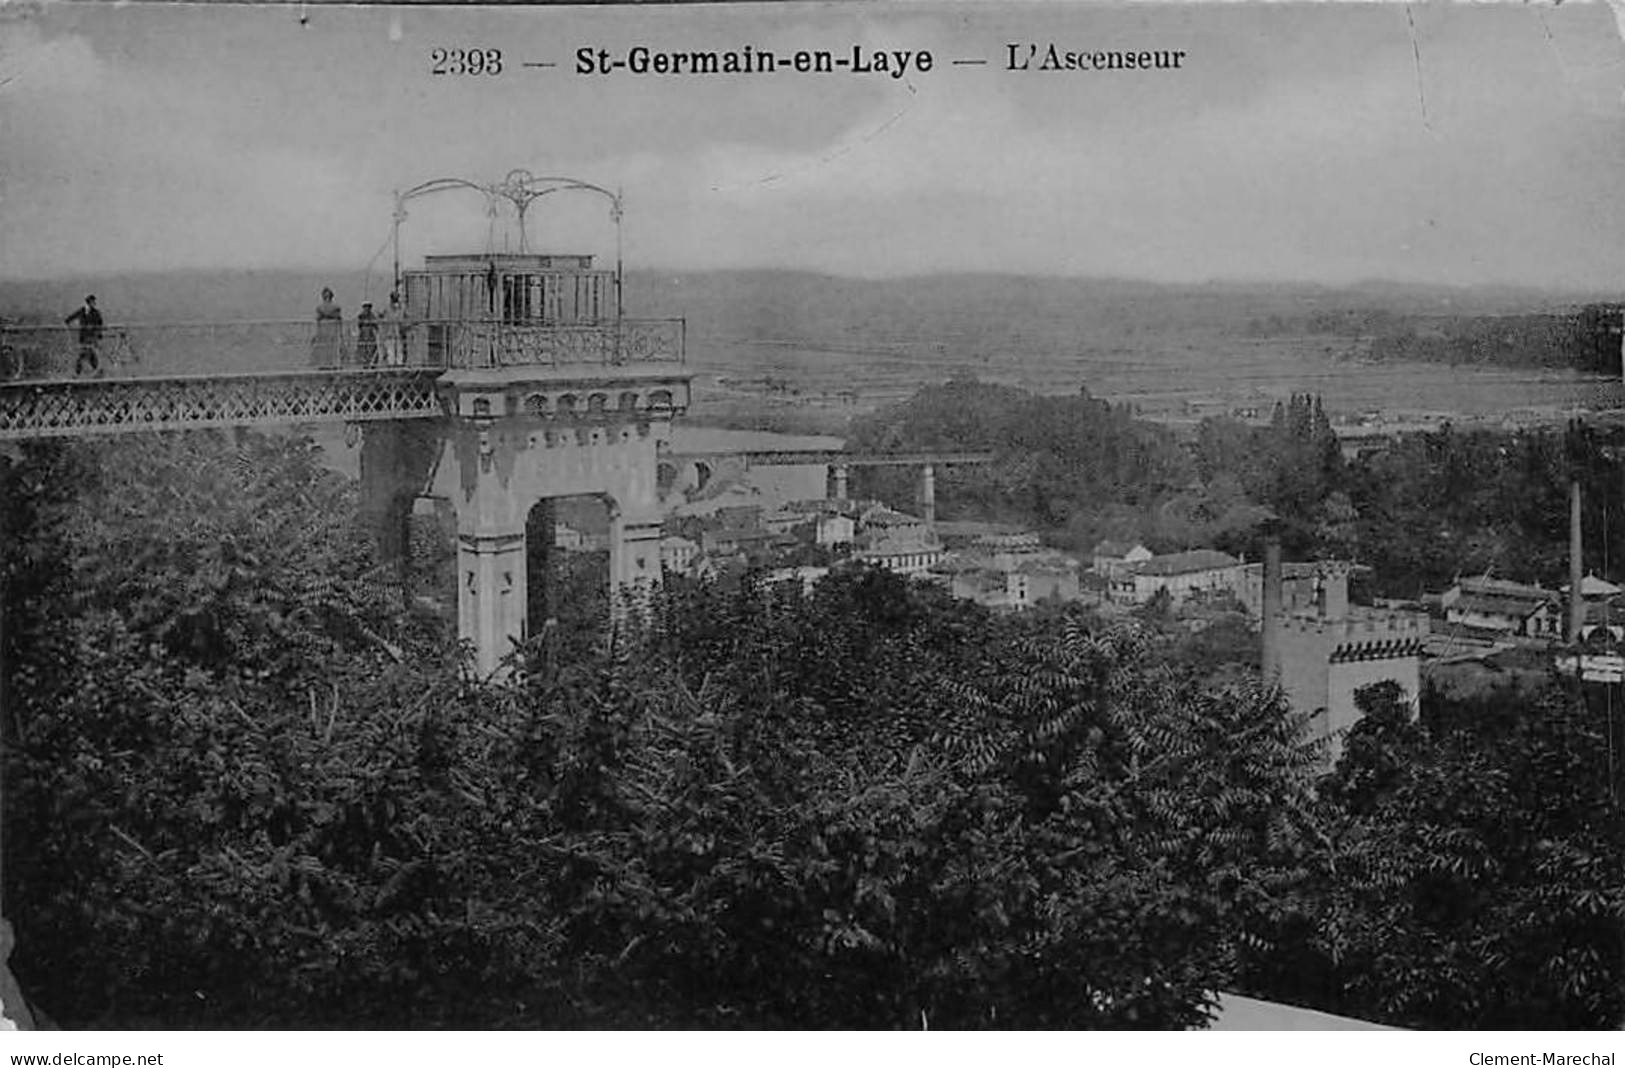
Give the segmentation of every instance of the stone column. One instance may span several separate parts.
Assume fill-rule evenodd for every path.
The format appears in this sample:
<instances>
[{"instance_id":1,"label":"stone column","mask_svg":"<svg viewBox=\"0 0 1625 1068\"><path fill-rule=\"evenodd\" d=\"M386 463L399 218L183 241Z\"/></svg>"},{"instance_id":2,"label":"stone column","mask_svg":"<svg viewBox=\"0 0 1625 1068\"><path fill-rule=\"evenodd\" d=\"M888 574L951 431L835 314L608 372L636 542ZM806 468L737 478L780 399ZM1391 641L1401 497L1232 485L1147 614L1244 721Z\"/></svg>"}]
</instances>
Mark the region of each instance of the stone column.
<instances>
[{"instance_id":1,"label":"stone column","mask_svg":"<svg viewBox=\"0 0 1625 1068\"><path fill-rule=\"evenodd\" d=\"M501 398L464 395L457 399L475 412L475 418L454 423L449 434L449 450L438 469L442 478L455 481L445 487L457 513L457 574L459 637L475 646L475 667L482 676L498 672L502 661L527 634L526 520L535 495L514 481L513 472L526 440L523 427L511 420L487 418L484 412L500 410Z\"/></svg>"},{"instance_id":2,"label":"stone column","mask_svg":"<svg viewBox=\"0 0 1625 1068\"><path fill-rule=\"evenodd\" d=\"M612 513L610 524L610 593L612 619L622 620L627 609L644 601L661 580L660 543L662 536L662 522L658 516L644 512L628 515Z\"/></svg>"},{"instance_id":3,"label":"stone column","mask_svg":"<svg viewBox=\"0 0 1625 1068\"><path fill-rule=\"evenodd\" d=\"M1266 686L1278 685L1281 680L1282 640L1282 577L1283 573L1280 542L1272 537L1266 544L1266 549L1262 581L1261 627L1262 637L1262 677Z\"/></svg>"},{"instance_id":4,"label":"stone column","mask_svg":"<svg viewBox=\"0 0 1625 1068\"><path fill-rule=\"evenodd\" d=\"M458 571L459 635L473 642L476 652L476 668L482 676L497 672L503 659L526 635L527 590L524 528L499 532L460 529L458 535Z\"/></svg>"},{"instance_id":5,"label":"stone column","mask_svg":"<svg viewBox=\"0 0 1625 1068\"><path fill-rule=\"evenodd\" d=\"M558 610L557 600L558 592L554 584L554 562L557 551L555 544L557 527L554 502L548 498L535 503L528 514L526 524L527 606L526 612L527 634L537 634L548 620L556 618Z\"/></svg>"},{"instance_id":6,"label":"stone column","mask_svg":"<svg viewBox=\"0 0 1625 1068\"><path fill-rule=\"evenodd\" d=\"M923 465L921 472L921 495L922 517L927 524L934 524L935 516L935 478L934 465L928 463Z\"/></svg>"}]
</instances>

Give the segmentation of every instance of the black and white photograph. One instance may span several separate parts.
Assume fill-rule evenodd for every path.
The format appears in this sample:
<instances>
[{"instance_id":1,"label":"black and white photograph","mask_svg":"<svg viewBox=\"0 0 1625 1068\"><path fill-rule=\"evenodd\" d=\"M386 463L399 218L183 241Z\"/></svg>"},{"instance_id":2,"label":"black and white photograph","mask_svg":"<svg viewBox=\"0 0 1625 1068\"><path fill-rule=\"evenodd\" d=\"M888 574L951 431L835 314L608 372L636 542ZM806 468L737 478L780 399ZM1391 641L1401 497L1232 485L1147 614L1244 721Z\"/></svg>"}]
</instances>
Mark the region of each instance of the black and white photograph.
<instances>
[{"instance_id":1,"label":"black and white photograph","mask_svg":"<svg viewBox=\"0 0 1625 1068\"><path fill-rule=\"evenodd\" d=\"M1411 1032L1253 1047L1250 1063L1614 1066L1625 1014L1625 11L1609 4L954 2L511 5L9 2L0 2L0 1028L13 1065L462 1064L430 1035L337 1047L287 1032ZM1170 1046L1060 1044L1049 1055L1191 1061L1195 1037ZM607 1053L469 1036L460 1056ZM921 1037L936 1056L1013 1055ZM181 1033L262 1032L229 1047Z\"/></svg>"}]
</instances>

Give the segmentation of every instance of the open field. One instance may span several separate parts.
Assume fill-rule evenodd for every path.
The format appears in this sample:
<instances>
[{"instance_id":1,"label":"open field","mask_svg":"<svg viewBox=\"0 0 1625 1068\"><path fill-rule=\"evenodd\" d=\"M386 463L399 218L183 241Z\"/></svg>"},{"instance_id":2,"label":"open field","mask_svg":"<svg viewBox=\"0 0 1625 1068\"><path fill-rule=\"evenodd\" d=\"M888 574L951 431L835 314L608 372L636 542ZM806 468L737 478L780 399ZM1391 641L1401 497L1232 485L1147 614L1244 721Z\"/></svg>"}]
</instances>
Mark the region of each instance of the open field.
<instances>
[{"instance_id":1,"label":"open field","mask_svg":"<svg viewBox=\"0 0 1625 1068\"><path fill-rule=\"evenodd\" d=\"M895 352L863 354L776 343L732 343L689 360L701 374L696 409L700 412L748 402L774 409L853 414L906 398L921 385L962 374L1046 393L1072 392L1085 385L1095 397L1135 405L1145 417L1177 422L1194 421L1208 415L1255 409L1266 416L1273 404L1295 392L1319 393L1332 413L1386 412L1391 416L1451 415L1482 418L1514 414L1555 416L1574 409L1615 408L1625 405L1625 391L1618 381L1570 372L1456 367L1433 364L1372 364L1325 354L1324 339L1252 341L1234 338L1214 337L1108 353L1040 351L997 351L975 360L950 361Z\"/></svg>"}]
</instances>

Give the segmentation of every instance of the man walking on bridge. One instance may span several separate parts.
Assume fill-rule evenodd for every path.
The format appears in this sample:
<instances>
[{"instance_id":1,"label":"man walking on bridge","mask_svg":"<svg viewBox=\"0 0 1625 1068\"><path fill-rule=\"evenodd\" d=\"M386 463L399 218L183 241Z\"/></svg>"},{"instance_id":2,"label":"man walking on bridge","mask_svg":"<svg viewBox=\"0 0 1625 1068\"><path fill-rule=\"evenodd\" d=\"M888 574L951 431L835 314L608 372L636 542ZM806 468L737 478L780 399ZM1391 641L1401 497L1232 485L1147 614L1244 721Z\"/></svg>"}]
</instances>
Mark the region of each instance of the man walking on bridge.
<instances>
[{"instance_id":1,"label":"man walking on bridge","mask_svg":"<svg viewBox=\"0 0 1625 1068\"><path fill-rule=\"evenodd\" d=\"M66 318L64 322L69 325L78 322L78 353L75 366L75 376L83 374L87 367L93 375L99 373L98 347L103 331L103 318L96 306L95 295L85 297L84 305Z\"/></svg>"}]
</instances>

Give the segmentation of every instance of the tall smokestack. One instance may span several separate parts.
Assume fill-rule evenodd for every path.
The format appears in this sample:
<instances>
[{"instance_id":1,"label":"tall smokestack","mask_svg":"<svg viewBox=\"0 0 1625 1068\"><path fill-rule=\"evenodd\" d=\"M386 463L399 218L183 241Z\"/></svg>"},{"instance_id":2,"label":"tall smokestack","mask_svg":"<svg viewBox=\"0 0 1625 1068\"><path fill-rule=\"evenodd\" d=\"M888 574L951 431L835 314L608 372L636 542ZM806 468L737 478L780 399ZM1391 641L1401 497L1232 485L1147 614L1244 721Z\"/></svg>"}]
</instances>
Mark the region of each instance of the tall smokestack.
<instances>
[{"instance_id":1,"label":"tall smokestack","mask_svg":"<svg viewBox=\"0 0 1625 1068\"><path fill-rule=\"evenodd\" d=\"M1580 641L1584 617L1584 602L1582 594L1582 548L1581 493L1579 479L1571 480L1570 501L1570 591L1568 640L1575 645Z\"/></svg>"},{"instance_id":2,"label":"tall smokestack","mask_svg":"<svg viewBox=\"0 0 1625 1068\"><path fill-rule=\"evenodd\" d=\"M1271 538L1266 547L1263 574L1262 607L1262 632L1263 638L1262 671L1265 685L1273 685L1279 681L1280 671L1280 634L1282 599L1282 573L1281 550L1278 540Z\"/></svg>"}]
</instances>

